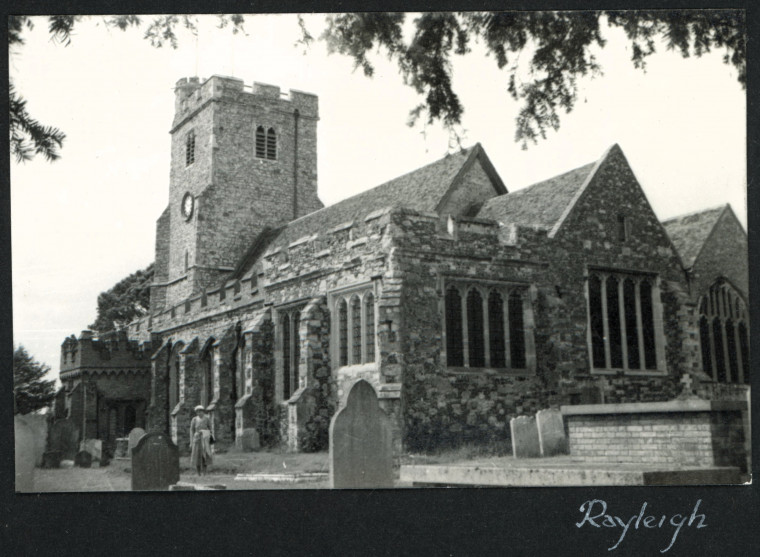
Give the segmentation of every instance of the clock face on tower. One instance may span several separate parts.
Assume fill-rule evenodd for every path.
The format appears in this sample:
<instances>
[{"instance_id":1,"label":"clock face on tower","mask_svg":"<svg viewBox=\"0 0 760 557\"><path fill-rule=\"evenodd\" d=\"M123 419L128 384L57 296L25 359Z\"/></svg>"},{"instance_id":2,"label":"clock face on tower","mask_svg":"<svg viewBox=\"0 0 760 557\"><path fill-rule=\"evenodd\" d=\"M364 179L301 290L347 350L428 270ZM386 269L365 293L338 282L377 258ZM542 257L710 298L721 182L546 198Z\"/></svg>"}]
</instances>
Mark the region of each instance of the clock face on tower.
<instances>
[{"instance_id":1,"label":"clock face on tower","mask_svg":"<svg viewBox=\"0 0 760 557\"><path fill-rule=\"evenodd\" d=\"M182 199L181 210L182 215L188 220L192 217L194 209L194 197L188 191Z\"/></svg>"}]
</instances>

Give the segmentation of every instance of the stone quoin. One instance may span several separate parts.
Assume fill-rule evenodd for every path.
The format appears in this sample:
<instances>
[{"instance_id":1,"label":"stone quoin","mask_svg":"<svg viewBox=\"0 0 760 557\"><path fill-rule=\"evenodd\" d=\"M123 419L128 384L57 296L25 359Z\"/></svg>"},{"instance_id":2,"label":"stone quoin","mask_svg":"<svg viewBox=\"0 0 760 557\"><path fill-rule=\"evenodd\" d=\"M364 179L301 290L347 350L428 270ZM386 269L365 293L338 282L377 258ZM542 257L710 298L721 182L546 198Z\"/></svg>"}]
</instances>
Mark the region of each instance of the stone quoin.
<instances>
[{"instance_id":1,"label":"stone quoin","mask_svg":"<svg viewBox=\"0 0 760 557\"><path fill-rule=\"evenodd\" d=\"M156 224L155 267L149 314L122 331L95 339L89 331L63 342L61 375L65 396L56 411L79 428L81 439L102 438L105 450L135 427L164 433L186 453L192 408L200 404L209 412L217 447L286 447L293 451L327 450L330 420L358 380L370 383L391 423L394 452L415 451L478 443L509 447L510 419L552 406L597 403L661 402L676 397L684 373L696 378L693 388L706 397L741 397L748 384L747 236L729 205L660 222L619 145L612 145L598 160L511 194L479 143L326 208L317 197L317 145L318 99L315 95L227 77L179 79L171 135L169 202Z\"/></svg>"}]
</instances>

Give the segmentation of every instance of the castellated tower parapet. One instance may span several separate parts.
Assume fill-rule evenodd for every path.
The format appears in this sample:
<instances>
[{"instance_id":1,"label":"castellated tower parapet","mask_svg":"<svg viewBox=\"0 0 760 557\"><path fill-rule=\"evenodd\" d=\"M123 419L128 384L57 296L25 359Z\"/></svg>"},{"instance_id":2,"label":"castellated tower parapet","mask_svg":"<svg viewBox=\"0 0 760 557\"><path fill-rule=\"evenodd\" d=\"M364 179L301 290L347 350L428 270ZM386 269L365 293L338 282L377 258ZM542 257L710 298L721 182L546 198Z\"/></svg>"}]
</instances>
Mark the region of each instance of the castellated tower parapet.
<instances>
[{"instance_id":1,"label":"castellated tower parapet","mask_svg":"<svg viewBox=\"0 0 760 557\"><path fill-rule=\"evenodd\" d=\"M317 142L318 98L312 94L291 90L285 94L276 86L256 82L247 87L241 79L216 75L204 81L194 77L179 79L175 86L175 112L170 133L172 138L169 198L168 206L157 223L156 246L156 277L151 296L152 312L178 303L191 295L222 281L262 230L277 227L323 207L317 195Z\"/></svg>"}]
</instances>

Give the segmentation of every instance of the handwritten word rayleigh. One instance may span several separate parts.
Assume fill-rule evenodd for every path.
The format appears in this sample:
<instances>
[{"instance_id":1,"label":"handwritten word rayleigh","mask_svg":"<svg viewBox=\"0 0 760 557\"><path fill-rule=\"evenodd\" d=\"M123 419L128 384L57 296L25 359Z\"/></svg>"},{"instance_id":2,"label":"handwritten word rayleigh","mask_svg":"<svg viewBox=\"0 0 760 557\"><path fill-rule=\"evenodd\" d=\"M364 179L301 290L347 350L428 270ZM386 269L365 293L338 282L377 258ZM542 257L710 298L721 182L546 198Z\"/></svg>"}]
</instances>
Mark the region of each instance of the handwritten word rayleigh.
<instances>
[{"instance_id":1,"label":"handwritten word rayleigh","mask_svg":"<svg viewBox=\"0 0 760 557\"><path fill-rule=\"evenodd\" d=\"M586 513L581 522L576 523L576 528L581 528L587 524L597 528L605 527L610 528L623 528L618 541L608 551L616 549L624 539L631 526L637 531L641 526L648 529L661 528L666 524L675 528L669 546L659 551L665 554L673 545L684 523L690 527L699 519L696 529L708 527L705 523L706 515L697 513L702 499L697 500L691 515L673 514L668 521L667 516L663 515L659 518L652 515L644 516L648 504L644 502L638 515L633 515L626 523L618 516L607 514L607 503L603 500L595 499L584 502L579 510Z\"/></svg>"}]
</instances>

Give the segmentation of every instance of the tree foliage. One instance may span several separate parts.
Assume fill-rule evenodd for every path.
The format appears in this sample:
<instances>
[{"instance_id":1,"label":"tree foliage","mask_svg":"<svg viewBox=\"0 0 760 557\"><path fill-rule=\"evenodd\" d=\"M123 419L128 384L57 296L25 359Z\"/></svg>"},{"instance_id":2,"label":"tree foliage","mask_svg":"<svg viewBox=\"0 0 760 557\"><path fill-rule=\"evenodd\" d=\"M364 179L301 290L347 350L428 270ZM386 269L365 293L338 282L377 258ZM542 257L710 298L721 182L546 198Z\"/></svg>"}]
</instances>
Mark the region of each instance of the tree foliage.
<instances>
[{"instance_id":1,"label":"tree foliage","mask_svg":"<svg viewBox=\"0 0 760 557\"><path fill-rule=\"evenodd\" d=\"M97 305L97 317L95 322L88 327L100 334L115 330L123 329L133 320L148 313L150 301L150 287L154 274L154 267L152 263L146 268L138 271L121 280L108 290L103 292L98 296Z\"/></svg>"},{"instance_id":2,"label":"tree foliage","mask_svg":"<svg viewBox=\"0 0 760 557\"><path fill-rule=\"evenodd\" d=\"M38 362L33 359L21 344L14 350L13 359L14 397L14 413L21 414L26 414L49 406L55 397L56 392L54 380L43 380L44 376L49 372L50 368L46 365Z\"/></svg>"},{"instance_id":3,"label":"tree foliage","mask_svg":"<svg viewBox=\"0 0 760 557\"><path fill-rule=\"evenodd\" d=\"M472 42L482 42L489 57L493 57L498 68L507 71L506 90L510 96L521 103L516 119L515 139L524 146L545 137L548 129L559 129L561 112L570 113L578 97L578 79L587 75L600 75L602 70L592 52L605 46L602 24L623 30L630 43L634 68L644 69L648 57L655 53L658 40L669 50L675 50L685 57L702 55L716 49L724 49L724 62L735 67L742 87L746 86L746 47L744 12L736 10L702 10L656 11L634 10L630 11L546 12L512 12L424 13L414 17L410 39L404 36L407 15L395 13L340 14L327 16L327 26L321 38L326 41L330 50L353 58L356 67L371 77L374 69L368 55L374 51L384 52L390 60L395 62L406 84L414 88L424 100L411 110L410 124L424 116L428 123L440 122L450 129L461 122L464 109L453 87L452 62L454 57L470 54Z\"/></svg>"},{"instance_id":4,"label":"tree foliage","mask_svg":"<svg viewBox=\"0 0 760 557\"><path fill-rule=\"evenodd\" d=\"M636 68L643 69L659 43L683 56L701 56L716 49L723 50L725 63L735 67L740 85L746 86L746 41L744 12L739 10L631 10L627 11L545 12L526 11L504 12L424 13L411 16L403 13L345 13L326 16L325 29L319 36L331 52L347 56L369 77L375 72L371 57L376 52L383 53L396 64L405 84L411 87L423 98L410 112L410 126L422 119L431 125L438 122L451 131L461 123L464 109L453 85L453 59L471 54L473 43L483 43L487 56L493 57L498 68L506 72L505 91L521 104L516 117L515 140L525 146L545 137L548 130L560 128L560 114L572 111L578 97L578 82L581 77L599 75L603 72L594 55L594 51L605 46L603 27L623 29L631 48L631 61ZM11 148L18 160L26 160L39 153L54 161L65 136L59 130L41 125L29 117L22 98L11 88ZM144 28L144 38L154 46L178 46L177 29L183 28L193 33L198 29L195 16L175 15L154 16L148 23L134 14L104 18L105 25L115 29ZM47 20L52 39L65 45L70 43L75 26L82 16L52 16ZM23 32L32 25L27 16L11 16L9 20L9 46L23 44ZM243 31L243 15L219 15L219 28L231 27L234 34ZM300 44L307 45L315 40L299 16Z\"/></svg>"}]
</instances>

